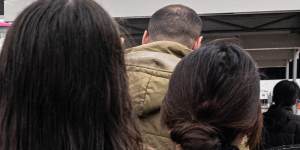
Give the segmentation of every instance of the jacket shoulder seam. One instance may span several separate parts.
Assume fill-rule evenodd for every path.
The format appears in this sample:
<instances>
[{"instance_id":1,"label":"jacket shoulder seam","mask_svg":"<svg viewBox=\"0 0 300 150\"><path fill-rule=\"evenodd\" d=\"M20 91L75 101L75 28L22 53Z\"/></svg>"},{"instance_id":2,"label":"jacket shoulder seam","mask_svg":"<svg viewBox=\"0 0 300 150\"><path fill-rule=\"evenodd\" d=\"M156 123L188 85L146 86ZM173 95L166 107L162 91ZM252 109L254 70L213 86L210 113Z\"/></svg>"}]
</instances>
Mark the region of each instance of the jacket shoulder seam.
<instances>
[{"instance_id":1,"label":"jacket shoulder seam","mask_svg":"<svg viewBox=\"0 0 300 150\"><path fill-rule=\"evenodd\" d=\"M166 70L153 68L144 66L136 65L126 64L127 66L138 67L152 70L157 71L159 71L167 73L172 73L172 71L168 71Z\"/></svg>"},{"instance_id":2,"label":"jacket shoulder seam","mask_svg":"<svg viewBox=\"0 0 300 150\"><path fill-rule=\"evenodd\" d=\"M150 84L150 82L153 76L151 75L149 78L149 79L146 85L144 98L142 99L144 100L143 103L145 103L147 94L148 94L148 88Z\"/></svg>"}]
</instances>

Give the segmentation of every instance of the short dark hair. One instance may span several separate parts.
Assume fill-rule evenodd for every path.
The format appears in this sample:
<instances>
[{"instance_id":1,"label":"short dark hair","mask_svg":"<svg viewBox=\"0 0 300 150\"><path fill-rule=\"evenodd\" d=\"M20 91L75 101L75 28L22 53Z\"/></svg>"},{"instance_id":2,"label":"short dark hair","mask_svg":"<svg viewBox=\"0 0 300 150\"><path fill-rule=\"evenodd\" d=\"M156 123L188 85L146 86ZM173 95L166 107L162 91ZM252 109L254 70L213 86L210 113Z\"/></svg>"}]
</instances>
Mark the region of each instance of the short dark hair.
<instances>
[{"instance_id":1,"label":"short dark hair","mask_svg":"<svg viewBox=\"0 0 300 150\"><path fill-rule=\"evenodd\" d=\"M291 106L295 104L296 103L296 99L298 99L300 95L299 87L296 82L285 80L283 80L276 84L273 90L273 102L274 102L276 106Z\"/></svg>"},{"instance_id":2,"label":"short dark hair","mask_svg":"<svg viewBox=\"0 0 300 150\"><path fill-rule=\"evenodd\" d=\"M169 88L162 106L162 121L171 131L171 139L178 144L180 144L183 150L196 149L218 149L218 146L223 146L230 145L239 134L247 134L248 138L248 144L251 148L255 148L259 144L262 126L262 118L259 97L259 84L260 78L255 63L249 54L234 44L218 43L207 45L193 52L189 55L181 60L177 66L170 80Z\"/></svg>"},{"instance_id":3,"label":"short dark hair","mask_svg":"<svg viewBox=\"0 0 300 150\"><path fill-rule=\"evenodd\" d=\"M188 7L181 5L169 5L167 6L162 8L155 12L152 16L149 23L148 30L151 40L155 41L164 40L169 40L173 41L178 42L187 46L190 47L194 39L200 35L202 28L202 23L201 19L197 14L195 11Z\"/></svg>"},{"instance_id":4,"label":"short dark hair","mask_svg":"<svg viewBox=\"0 0 300 150\"><path fill-rule=\"evenodd\" d=\"M128 90L124 56L116 24L103 8L92 0L37 0L29 6L18 16L13 25L8 31L0 58L0 150L48 150L52 149L59 150L107 150L140 149L140 137L134 121Z\"/></svg>"}]
</instances>

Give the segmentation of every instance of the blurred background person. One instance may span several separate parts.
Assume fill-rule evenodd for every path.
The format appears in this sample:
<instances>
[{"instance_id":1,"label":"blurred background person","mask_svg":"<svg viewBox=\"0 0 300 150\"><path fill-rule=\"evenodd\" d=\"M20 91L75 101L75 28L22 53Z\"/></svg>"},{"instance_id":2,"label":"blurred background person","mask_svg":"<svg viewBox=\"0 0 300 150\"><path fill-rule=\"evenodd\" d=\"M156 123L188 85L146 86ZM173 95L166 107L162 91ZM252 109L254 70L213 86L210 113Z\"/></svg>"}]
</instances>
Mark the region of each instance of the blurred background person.
<instances>
[{"instance_id":1,"label":"blurred background person","mask_svg":"<svg viewBox=\"0 0 300 150\"><path fill-rule=\"evenodd\" d=\"M300 92L299 87L294 81L283 80L276 84L273 90L273 101L274 103L264 115L264 134L263 139L264 148L269 148L279 146L287 145L300 144L300 117L294 114L292 108L296 103L300 96Z\"/></svg>"},{"instance_id":2,"label":"blurred background person","mask_svg":"<svg viewBox=\"0 0 300 150\"><path fill-rule=\"evenodd\" d=\"M0 59L0 150L133 150L140 149L140 138L133 119L127 85L125 63L119 33L113 20L97 3L91 0L38 0L26 8L15 20L6 37Z\"/></svg>"},{"instance_id":3,"label":"blurred background person","mask_svg":"<svg viewBox=\"0 0 300 150\"><path fill-rule=\"evenodd\" d=\"M259 96L259 75L254 62L250 56L239 47L233 44L227 44L222 42L207 45L192 53L180 61L175 70L170 80L169 88L165 99L162 106L162 123L169 129L171 138L177 145L178 149L183 150L236 150L241 145L243 137L247 135L247 143L251 150L259 146L260 140L262 124L262 117Z\"/></svg>"}]
</instances>

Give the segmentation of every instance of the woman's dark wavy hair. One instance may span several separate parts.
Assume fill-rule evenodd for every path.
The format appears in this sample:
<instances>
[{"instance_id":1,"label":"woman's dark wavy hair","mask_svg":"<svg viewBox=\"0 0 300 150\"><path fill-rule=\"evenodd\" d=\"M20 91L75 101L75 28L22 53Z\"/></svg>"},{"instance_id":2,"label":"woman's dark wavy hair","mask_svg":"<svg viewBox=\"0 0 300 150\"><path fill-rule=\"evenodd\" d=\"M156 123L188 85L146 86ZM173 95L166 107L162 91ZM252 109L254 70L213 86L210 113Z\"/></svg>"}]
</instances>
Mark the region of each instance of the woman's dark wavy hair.
<instances>
[{"instance_id":1,"label":"woman's dark wavy hair","mask_svg":"<svg viewBox=\"0 0 300 150\"><path fill-rule=\"evenodd\" d=\"M123 51L119 37L119 32L114 22L101 6L92 0L38 0L25 9L17 18L7 34L0 60L0 150L7 150L123 150L128 149L133 150L140 149L140 136L136 128L133 118L128 91Z\"/></svg>"},{"instance_id":2,"label":"woman's dark wavy hair","mask_svg":"<svg viewBox=\"0 0 300 150\"><path fill-rule=\"evenodd\" d=\"M180 144L183 150L204 150L225 149L231 145L238 135L243 134L248 136L248 144L252 149L256 148L259 144L262 125L262 120L259 98L259 75L254 62L250 56L239 47L233 44L223 43L216 43L207 45L200 49L193 52L182 60L176 68L171 78L169 87L166 98L163 102L162 113L162 121L170 130L171 139L178 144Z\"/></svg>"}]
</instances>

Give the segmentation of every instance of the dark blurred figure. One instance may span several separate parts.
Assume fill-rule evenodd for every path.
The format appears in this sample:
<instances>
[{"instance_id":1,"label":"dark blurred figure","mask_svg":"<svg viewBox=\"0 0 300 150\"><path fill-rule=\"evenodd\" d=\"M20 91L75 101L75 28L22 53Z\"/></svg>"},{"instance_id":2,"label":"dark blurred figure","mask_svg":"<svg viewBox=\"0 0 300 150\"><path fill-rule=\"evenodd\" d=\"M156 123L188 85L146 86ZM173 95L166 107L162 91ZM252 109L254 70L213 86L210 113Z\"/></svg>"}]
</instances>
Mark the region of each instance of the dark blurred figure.
<instances>
[{"instance_id":1,"label":"dark blurred figure","mask_svg":"<svg viewBox=\"0 0 300 150\"><path fill-rule=\"evenodd\" d=\"M175 67L180 60L182 58L192 52L192 49L196 49L200 47L202 39L200 35L202 28L202 21L195 11L183 5L169 5L155 12L150 20L148 28L145 32L143 37L141 46L134 47L126 50L126 62L129 79L129 85L130 93L133 99L132 103L133 103L135 113L138 115L138 122L140 126L145 144L149 145L155 149L160 150L173 150L174 146L170 140L168 135L168 131L161 129L160 116L160 108L168 86L169 79Z\"/></svg>"},{"instance_id":2,"label":"dark blurred figure","mask_svg":"<svg viewBox=\"0 0 300 150\"><path fill-rule=\"evenodd\" d=\"M0 15L4 15L4 0L1 0L0 3Z\"/></svg>"},{"instance_id":3,"label":"dark blurred figure","mask_svg":"<svg viewBox=\"0 0 300 150\"><path fill-rule=\"evenodd\" d=\"M300 95L299 87L296 82L285 80L278 82L274 88L273 93L273 101L274 103L264 115L264 125L263 144L265 149L268 148L278 146L297 144L300 144L300 117L294 114L293 113L292 106L296 104L297 98L298 100Z\"/></svg>"},{"instance_id":4,"label":"dark blurred figure","mask_svg":"<svg viewBox=\"0 0 300 150\"><path fill-rule=\"evenodd\" d=\"M120 36L123 48L125 49L133 47L135 45L137 45L134 41L130 35L130 34L126 29L126 28L121 25L125 25L126 24L126 20L120 18L116 18L116 20L118 23L119 24Z\"/></svg>"},{"instance_id":5,"label":"dark blurred figure","mask_svg":"<svg viewBox=\"0 0 300 150\"><path fill-rule=\"evenodd\" d=\"M141 141L134 122L128 91L124 54L121 44L119 32L110 16L94 0L38 0L26 8L17 18L8 32L0 58L0 150L139 150Z\"/></svg>"},{"instance_id":6,"label":"dark blurred figure","mask_svg":"<svg viewBox=\"0 0 300 150\"><path fill-rule=\"evenodd\" d=\"M300 144L296 144L298 145L287 145L275 147L269 148L264 150L300 150Z\"/></svg>"},{"instance_id":7,"label":"dark blurred figure","mask_svg":"<svg viewBox=\"0 0 300 150\"><path fill-rule=\"evenodd\" d=\"M249 54L236 45L224 43L213 43L203 47L182 59L177 66L170 80L169 88L165 99L162 106L162 122L170 131L171 139L178 144L178 148L182 150L237 150L242 143L243 136L247 136L247 145L252 149L256 148L260 142L262 123L262 117L259 96L259 74L254 62Z\"/></svg>"}]
</instances>

